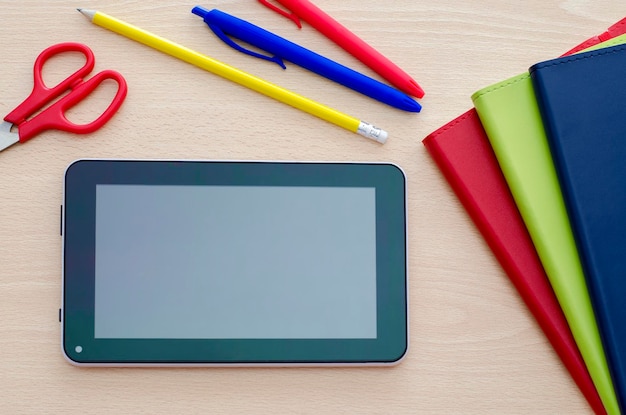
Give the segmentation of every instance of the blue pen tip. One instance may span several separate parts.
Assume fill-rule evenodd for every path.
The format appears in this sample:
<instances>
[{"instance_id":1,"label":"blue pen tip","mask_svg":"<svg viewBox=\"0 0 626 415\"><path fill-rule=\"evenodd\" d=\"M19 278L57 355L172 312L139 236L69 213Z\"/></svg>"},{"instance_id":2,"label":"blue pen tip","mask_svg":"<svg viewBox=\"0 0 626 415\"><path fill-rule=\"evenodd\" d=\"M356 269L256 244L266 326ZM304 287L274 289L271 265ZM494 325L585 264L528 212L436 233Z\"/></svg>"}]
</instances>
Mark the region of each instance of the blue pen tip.
<instances>
[{"instance_id":1,"label":"blue pen tip","mask_svg":"<svg viewBox=\"0 0 626 415\"><path fill-rule=\"evenodd\" d=\"M407 111L414 112L420 112L422 108L420 104L411 98L409 97L405 97L403 101L404 105L404 109Z\"/></svg>"},{"instance_id":2,"label":"blue pen tip","mask_svg":"<svg viewBox=\"0 0 626 415\"><path fill-rule=\"evenodd\" d=\"M209 10L206 9L200 6L197 6L192 9L192 13L203 18L209 13Z\"/></svg>"}]
</instances>

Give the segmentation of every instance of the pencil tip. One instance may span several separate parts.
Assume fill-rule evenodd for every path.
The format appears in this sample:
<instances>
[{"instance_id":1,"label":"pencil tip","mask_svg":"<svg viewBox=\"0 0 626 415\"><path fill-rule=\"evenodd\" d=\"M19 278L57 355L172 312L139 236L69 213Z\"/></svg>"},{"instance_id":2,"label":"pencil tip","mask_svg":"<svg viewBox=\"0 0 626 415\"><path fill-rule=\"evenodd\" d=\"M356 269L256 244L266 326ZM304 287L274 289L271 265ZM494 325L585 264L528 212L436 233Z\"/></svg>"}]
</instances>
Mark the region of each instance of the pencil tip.
<instances>
[{"instance_id":1,"label":"pencil tip","mask_svg":"<svg viewBox=\"0 0 626 415\"><path fill-rule=\"evenodd\" d=\"M92 21L96 13L95 11L85 9L81 8L77 8L77 12L78 11L86 17Z\"/></svg>"}]
</instances>

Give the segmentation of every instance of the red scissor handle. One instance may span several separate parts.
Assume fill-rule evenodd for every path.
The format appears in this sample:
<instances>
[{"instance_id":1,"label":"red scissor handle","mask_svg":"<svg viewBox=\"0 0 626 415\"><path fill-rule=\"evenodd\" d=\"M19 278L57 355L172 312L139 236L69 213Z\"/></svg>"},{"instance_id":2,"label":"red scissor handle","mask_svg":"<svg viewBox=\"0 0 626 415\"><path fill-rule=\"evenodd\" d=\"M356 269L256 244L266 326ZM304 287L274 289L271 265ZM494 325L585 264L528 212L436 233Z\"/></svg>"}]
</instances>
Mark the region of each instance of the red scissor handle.
<instances>
[{"instance_id":1,"label":"red scissor handle","mask_svg":"<svg viewBox=\"0 0 626 415\"><path fill-rule=\"evenodd\" d=\"M121 74L110 70L102 71L87 81L83 81L83 77L91 72L95 63L93 52L85 45L78 43L61 43L50 47L43 51L35 61L34 70L34 87L28 98L8 115L3 119L18 126L19 141L24 142L46 129L56 129L81 134L93 132L104 125L115 113L121 105L127 94L127 85ZM113 80L119 85L115 96L110 104L98 118L87 124L75 124L68 120L64 114L67 110L85 98L107 79ZM70 76L52 88L47 87L43 81L42 70L46 62L53 56L64 52L81 52L86 58L85 64ZM68 94L28 121L27 118L33 116L36 112L68 90Z\"/></svg>"},{"instance_id":2,"label":"red scissor handle","mask_svg":"<svg viewBox=\"0 0 626 415\"><path fill-rule=\"evenodd\" d=\"M5 118L5 120L17 125L33 114L48 102L56 98L66 91L70 89L74 83L79 82L88 74L93 70L95 63L94 53L85 45L78 43L61 43L49 47L42 52L37 58L34 65L34 84L33 89L29 97L9 114ZM43 80L42 71L45 64L52 56L66 52L77 52L81 53L85 56L86 60L85 64L74 73L54 87L50 88L46 86Z\"/></svg>"},{"instance_id":3,"label":"red scissor handle","mask_svg":"<svg viewBox=\"0 0 626 415\"><path fill-rule=\"evenodd\" d=\"M123 102L127 93L127 85L122 75L115 71L110 70L106 70L98 73L87 81L79 84L67 95L32 119L19 125L18 131L20 142L24 142L35 136L44 130L55 129L80 134L85 134L90 133L102 127L115 113L119 108ZM110 79L116 81L118 85L117 93L110 104L98 118L91 122L86 124L77 124L70 121L65 117L65 112L85 98L99 86L104 81Z\"/></svg>"}]
</instances>

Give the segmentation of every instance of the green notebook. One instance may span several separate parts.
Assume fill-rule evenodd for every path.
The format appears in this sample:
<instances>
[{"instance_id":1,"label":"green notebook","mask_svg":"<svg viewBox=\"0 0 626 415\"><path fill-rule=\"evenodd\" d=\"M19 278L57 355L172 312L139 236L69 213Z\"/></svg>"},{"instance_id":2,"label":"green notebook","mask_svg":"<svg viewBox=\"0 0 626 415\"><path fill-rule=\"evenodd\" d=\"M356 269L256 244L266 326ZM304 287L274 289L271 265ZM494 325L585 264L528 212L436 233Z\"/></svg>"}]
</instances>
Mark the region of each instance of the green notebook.
<instances>
[{"instance_id":1,"label":"green notebook","mask_svg":"<svg viewBox=\"0 0 626 415\"><path fill-rule=\"evenodd\" d=\"M605 407L609 414L620 414L619 409L582 269L550 151L529 73L528 72L478 91L472 95L472 99L507 182L536 248L544 268L561 306L591 377ZM626 34L598 45L589 50L626 43Z\"/></svg>"}]
</instances>

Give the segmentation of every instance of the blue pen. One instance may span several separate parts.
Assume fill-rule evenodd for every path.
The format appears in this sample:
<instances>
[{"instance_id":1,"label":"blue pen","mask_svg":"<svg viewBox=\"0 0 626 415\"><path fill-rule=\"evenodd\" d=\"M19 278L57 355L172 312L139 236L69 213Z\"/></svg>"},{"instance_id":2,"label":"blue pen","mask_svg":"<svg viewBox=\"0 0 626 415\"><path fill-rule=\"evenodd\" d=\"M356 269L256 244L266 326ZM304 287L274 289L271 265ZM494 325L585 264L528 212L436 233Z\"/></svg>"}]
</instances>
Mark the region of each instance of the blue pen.
<instances>
[{"instance_id":1,"label":"blue pen","mask_svg":"<svg viewBox=\"0 0 626 415\"><path fill-rule=\"evenodd\" d=\"M255 57L274 62L286 70L283 60L286 60L375 99L402 110L414 112L419 112L421 108L420 104L406 94L389 86L311 51L250 23L215 9L210 11L199 6L193 8L192 13L202 17L211 30L223 41L230 46L239 51ZM229 36L240 40L275 56L267 56L245 49L234 42Z\"/></svg>"}]
</instances>

